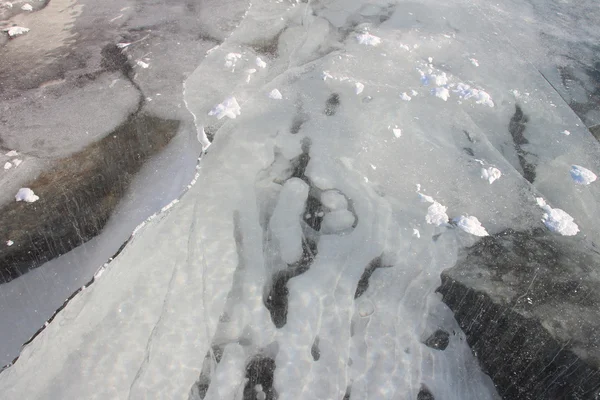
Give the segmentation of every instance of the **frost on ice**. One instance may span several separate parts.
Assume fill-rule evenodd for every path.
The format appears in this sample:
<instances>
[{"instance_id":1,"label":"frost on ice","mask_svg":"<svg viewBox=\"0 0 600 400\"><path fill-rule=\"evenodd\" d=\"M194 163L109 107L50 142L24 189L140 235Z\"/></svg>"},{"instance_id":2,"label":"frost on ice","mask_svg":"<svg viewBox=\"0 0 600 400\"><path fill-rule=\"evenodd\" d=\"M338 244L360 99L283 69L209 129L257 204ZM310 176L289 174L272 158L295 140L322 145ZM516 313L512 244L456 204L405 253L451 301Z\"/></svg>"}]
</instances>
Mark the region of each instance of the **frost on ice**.
<instances>
[{"instance_id":1,"label":"frost on ice","mask_svg":"<svg viewBox=\"0 0 600 400\"><path fill-rule=\"evenodd\" d=\"M588 185L595 181L598 177L590 170L578 165L573 165L570 170L570 174L572 178L575 183L584 185Z\"/></svg>"},{"instance_id":2,"label":"frost on ice","mask_svg":"<svg viewBox=\"0 0 600 400\"><path fill-rule=\"evenodd\" d=\"M277 89L273 89L268 95L269 98L277 100L281 100L283 98L281 92Z\"/></svg>"},{"instance_id":3,"label":"frost on ice","mask_svg":"<svg viewBox=\"0 0 600 400\"><path fill-rule=\"evenodd\" d=\"M473 235L482 237L484 236L488 236L488 233L477 218L473 216L461 216L454 219L453 220L457 227L468 233Z\"/></svg>"},{"instance_id":4,"label":"frost on ice","mask_svg":"<svg viewBox=\"0 0 600 400\"><path fill-rule=\"evenodd\" d=\"M231 119L235 119L239 115L241 115L241 109L235 97L229 97L221 103L215 106L209 113L210 116L214 116L219 120L226 116Z\"/></svg>"},{"instance_id":5,"label":"frost on ice","mask_svg":"<svg viewBox=\"0 0 600 400\"><path fill-rule=\"evenodd\" d=\"M24 201L28 203L32 203L40 199L39 198L36 194L35 196L34 191L29 188L21 188L19 190L15 196L16 201Z\"/></svg>"},{"instance_id":6,"label":"frost on ice","mask_svg":"<svg viewBox=\"0 0 600 400\"><path fill-rule=\"evenodd\" d=\"M366 32L360 34L356 36L356 38L360 44L365 45L372 46L376 46L380 44L382 39L378 37L369 33L370 32Z\"/></svg>"},{"instance_id":7,"label":"frost on ice","mask_svg":"<svg viewBox=\"0 0 600 400\"><path fill-rule=\"evenodd\" d=\"M540 196L536 200L538 204L545 212L542 217L542 220L548 229L565 236L571 236L576 235L579 231L578 225L576 224L571 216L561 209L555 208L551 208Z\"/></svg>"},{"instance_id":8,"label":"frost on ice","mask_svg":"<svg viewBox=\"0 0 600 400\"><path fill-rule=\"evenodd\" d=\"M496 180L500 178L501 176L501 171L498 169L494 167L490 167L486 168L482 168L481 171L481 178L486 180L491 184Z\"/></svg>"}]
</instances>

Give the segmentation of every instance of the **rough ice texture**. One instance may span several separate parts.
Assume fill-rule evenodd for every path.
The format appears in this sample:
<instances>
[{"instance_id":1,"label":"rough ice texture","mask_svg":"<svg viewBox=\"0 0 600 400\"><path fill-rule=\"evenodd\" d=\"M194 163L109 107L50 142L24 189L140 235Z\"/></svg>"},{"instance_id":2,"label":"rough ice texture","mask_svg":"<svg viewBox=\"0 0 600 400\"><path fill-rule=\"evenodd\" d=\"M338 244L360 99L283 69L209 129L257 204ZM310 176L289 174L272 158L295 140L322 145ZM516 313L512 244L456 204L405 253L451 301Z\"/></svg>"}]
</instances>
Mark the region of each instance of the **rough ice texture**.
<instances>
[{"instance_id":1,"label":"rough ice texture","mask_svg":"<svg viewBox=\"0 0 600 400\"><path fill-rule=\"evenodd\" d=\"M360 34L356 36L356 38L360 44L370 46L377 46L382 43L381 42L381 38L371 34L367 32Z\"/></svg>"},{"instance_id":2,"label":"rough ice texture","mask_svg":"<svg viewBox=\"0 0 600 400\"><path fill-rule=\"evenodd\" d=\"M550 207L540 196L536 199L538 204L545 212L542 217L542 220L548 229L565 236L571 236L576 235L579 231L578 225L574 222L574 218L561 209Z\"/></svg>"},{"instance_id":3,"label":"rough ice texture","mask_svg":"<svg viewBox=\"0 0 600 400\"><path fill-rule=\"evenodd\" d=\"M584 185L588 185L595 181L598 177L591 171L581 166L573 165L570 170L570 174L572 178L575 183Z\"/></svg>"},{"instance_id":4,"label":"rough ice texture","mask_svg":"<svg viewBox=\"0 0 600 400\"><path fill-rule=\"evenodd\" d=\"M231 119L235 119L239 115L241 115L241 109L235 97L229 97L222 102L223 103L218 104L210 111L208 115L214 116L219 120L226 116Z\"/></svg>"},{"instance_id":5,"label":"rough ice texture","mask_svg":"<svg viewBox=\"0 0 600 400\"><path fill-rule=\"evenodd\" d=\"M457 227L464 231L473 235L482 237L484 236L488 236L488 233L477 218L473 216L461 216L452 220L456 223Z\"/></svg>"},{"instance_id":6,"label":"rough ice texture","mask_svg":"<svg viewBox=\"0 0 600 400\"><path fill-rule=\"evenodd\" d=\"M16 201L23 201L28 203L32 203L40 199L39 198L30 188L21 188L17 193L15 196Z\"/></svg>"},{"instance_id":7,"label":"rough ice texture","mask_svg":"<svg viewBox=\"0 0 600 400\"><path fill-rule=\"evenodd\" d=\"M491 184L495 181L500 178L502 174L500 170L494 167L488 167L486 168L482 168L481 171L481 178L486 180Z\"/></svg>"}]
</instances>

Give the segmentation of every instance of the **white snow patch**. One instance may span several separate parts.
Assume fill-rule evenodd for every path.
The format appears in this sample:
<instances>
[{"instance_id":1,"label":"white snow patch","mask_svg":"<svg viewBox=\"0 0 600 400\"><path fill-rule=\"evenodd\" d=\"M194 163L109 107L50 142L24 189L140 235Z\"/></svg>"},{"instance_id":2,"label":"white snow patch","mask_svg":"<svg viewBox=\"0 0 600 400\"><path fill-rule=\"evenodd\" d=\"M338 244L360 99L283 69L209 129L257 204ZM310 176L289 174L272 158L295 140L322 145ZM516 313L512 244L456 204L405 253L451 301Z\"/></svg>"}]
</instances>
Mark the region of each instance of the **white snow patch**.
<instances>
[{"instance_id":1,"label":"white snow patch","mask_svg":"<svg viewBox=\"0 0 600 400\"><path fill-rule=\"evenodd\" d=\"M572 178L577 184L588 185L595 181L598 177L590 170L578 165L572 165L570 172Z\"/></svg>"},{"instance_id":2,"label":"white snow patch","mask_svg":"<svg viewBox=\"0 0 600 400\"><path fill-rule=\"evenodd\" d=\"M36 195L34 193L30 188L20 188L18 192L15 196L16 201L24 201L28 203L31 203L36 201L40 198Z\"/></svg>"},{"instance_id":3,"label":"white snow patch","mask_svg":"<svg viewBox=\"0 0 600 400\"><path fill-rule=\"evenodd\" d=\"M273 99L280 100L283 98L281 92L277 89L273 89L268 95L269 98Z\"/></svg>"},{"instance_id":4,"label":"white snow patch","mask_svg":"<svg viewBox=\"0 0 600 400\"><path fill-rule=\"evenodd\" d=\"M237 61L241 59L242 55L239 53L228 53L225 57L225 67L229 69L232 69L232 72L234 72Z\"/></svg>"},{"instance_id":5,"label":"white snow patch","mask_svg":"<svg viewBox=\"0 0 600 400\"><path fill-rule=\"evenodd\" d=\"M382 39L378 37L367 32L366 32L356 36L356 38L360 44L365 45L372 46L376 46L380 44Z\"/></svg>"},{"instance_id":6,"label":"white snow patch","mask_svg":"<svg viewBox=\"0 0 600 400\"><path fill-rule=\"evenodd\" d=\"M481 178L487 180L491 184L496 180L500 178L502 174L500 170L494 167L489 167L487 168L482 168L481 171Z\"/></svg>"},{"instance_id":7,"label":"white snow patch","mask_svg":"<svg viewBox=\"0 0 600 400\"><path fill-rule=\"evenodd\" d=\"M571 134L571 132L567 130L565 130L561 132L563 133L563 134L567 136Z\"/></svg>"},{"instance_id":8,"label":"white snow patch","mask_svg":"<svg viewBox=\"0 0 600 400\"><path fill-rule=\"evenodd\" d=\"M348 203L346 197L337 191L335 190L326 190L321 195L321 202L323 205L331 210L344 210L348 208Z\"/></svg>"},{"instance_id":9,"label":"white snow patch","mask_svg":"<svg viewBox=\"0 0 600 400\"><path fill-rule=\"evenodd\" d=\"M416 238L420 238L420 233L418 229L414 228L413 229L413 236L418 237Z\"/></svg>"},{"instance_id":10,"label":"white snow patch","mask_svg":"<svg viewBox=\"0 0 600 400\"><path fill-rule=\"evenodd\" d=\"M447 84L448 82L448 78L445 72L440 73L442 74L436 75L432 75L432 77L434 80L436 85L438 86L442 86Z\"/></svg>"},{"instance_id":11,"label":"white snow patch","mask_svg":"<svg viewBox=\"0 0 600 400\"><path fill-rule=\"evenodd\" d=\"M355 93L358 95L363 92L365 85L359 82L356 82L355 85Z\"/></svg>"},{"instance_id":12,"label":"white snow patch","mask_svg":"<svg viewBox=\"0 0 600 400\"><path fill-rule=\"evenodd\" d=\"M149 66L149 64L143 61L139 60L135 63L139 66L145 69L147 69Z\"/></svg>"},{"instance_id":13,"label":"white snow patch","mask_svg":"<svg viewBox=\"0 0 600 400\"><path fill-rule=\"evenodd\" d=\"M435 96L445 101L447 101L449 97L450 94L447 88L442 87L438 87L438 88L433 89L433 94L434 92Z\"/></svg>"},{"instance_id":14,"label":"white snow patch","mask_svg":"<svg viewBox=\"0 0 600 400\"><path fill-rule=\"evenodd\" d=\"M407 101L411 101L412 97L410 96L405 92L403 92L400 97L402 100Z\"/></svg>"},{"instance_id":15,"label":"white snow patch","mask_svg":"<svg viewBox=\"0 0 600 400\"><path fill-rule=\"evenodd\" d=\"M485 228L481 224L477 218L473 216L460 216L452 220L456 223L457 227L470 234L481 237L489 235Z\"/></svg>"},{"instance_id":16,"label":"white snow patch","mask_svg":"<svg viewBox=\"0 0 600 400\"><path fill-rule=\"evenodd\" d=\"M28 28L18 26L14 26L7 29L4 29L5 33L6 31L10 37L14 37L25 34L26 33L30 31L30 29Z\"/></svg>"},{"instance_id":17,"label":"white snow patch","mask_svg":"<svg viewBox=\"0 0 600 400\"><path fill-rule=\"evenodd\" d=\"M475 67L479 67L479 63L477 59L473 58L468 59L470 60L470 61Z\"/></svg>"},{"instance_id":18,"label":"white snow patch","mask_svg":"<svg viewBox=\"0 0 600 400\"><path fill-rule=\"evenodd\" d=\"M18 155L18 152L14 150L12 150L5 154L5 155L9 157L14 157Z\"/></svg>"},{"instance_id":19,"label":"white snow patch","mask_svg":"<svg viewBox=\"0 0 600 400\"><path fill-rule=\"evenodd\" d=\"M454 92L459 94L459 96L465 99L475 98L477 104L482 104L487 105L490 107L494 107L494 104L490 95L486 92L482 90L473 88L471 86L464 83L459 83L454 91Z\"/></svg>"},{"instance_id":20,"label":"white snow patch","mask_svg":"<svg viewBox=\"0 0 600 400\"><path fill-rule=\"evenodd\" d=\"M210 116L215 116L219 120L226 116L231 119L235 119L239 115L241 114L241 109L234 96L224 99L223 103L217 105L207 114Z\"/></svg>"},{"instance_id":21,"label":"white snow patch","mask_svg":"<svg viewBox=\"0 0 600 400\"><path fill-rule=\"evenodd\" d=\"M449 221L449 217L446 213L447 208L436 201L434 201L428 208L427 214L425 218L427 223L436 226L440 226L447 223Z\"/></svg>"},{"instance_id":22,"label":"white snow patch","mask_svg":"<svg viewBox=\"0 0 600 400\"><path fill-rule=\"evenodd\" d=\"M25 4L20 8L24 11L33 11L33 7L29 4L27 3Z\"/></svg>"},{"instance_id":23,"label":"white snow patch","mask_svg":"<svg viewBox=\"0 0 600 400\"><path fill-rule=\"evenodd\" d=\"M12 168L13 164L10 162L6 162L4 165L4 169L7 170L11 168Z\"/></svg>"},{"instance_id":24,"label":"white snow patch","mask_svg":"<svg viewBox=\"0 0 600 400\"><path fill-rule=\"evenodd\" d=\"M11 240L7 240L9 241L6 241L6 245L10 247L11 246L15 243Z\"/></svg>"},{"instance_id":25,"label":"white snow patch","mask_svg":"<svg viewBox=\"0 0 600 400\"><path fill-rule=\"evenodd\" d=\"M355 216L349 211L345 209L330 212L325 215L322 222L322 233L335 233L351 228L355 221Z\"/></svg>"},{"instance_id":26,"label":"white snow patch","mask_svg":"<svg viewBox=\"0 0 600 400\"><path fill-rule=\"evenodd\" d=\"M201 143L203 152L204 151L206 151L211 144L205 132L204 127L205 126L201 126L197 131L197 138L200 143Z\"/></svg>"},{"instance_id":27,"label":"white snow patch","mask_svg":"<svg viewBox=\"0 0 600 400\"><path fill-rule=\"evenodd\" d=\"M117 43L116 45L119 49L123 49L129 46L130 44L131 46L131 43L127 43L123 42L124 43Z\"/></svg>"},{"instance_id":28,"label":"white snow patch","mask_svg":"<svg viewBox=\"0 0 600 400\"><path fill-rule=\"evenodd\" d=\"M545 212L542 217L542 220L548 229L565 236L571 236L576 235L579 231L579 229L573 218L567 213L561 209L556 208L552 208L539 196L536 200L538 204Z\"/></svg>"},{"instance_id":29,"label":"white snow patch","mask_svg":"<svg viewBox=\"0 0 600 400\"><path fill-rule=\"evenodd\" d=\"M255 63L259 68L263 68L263 69L267 67L267 63L264 61L259 57L257 57L255 61Z\"/></svg>"}]
</instances>

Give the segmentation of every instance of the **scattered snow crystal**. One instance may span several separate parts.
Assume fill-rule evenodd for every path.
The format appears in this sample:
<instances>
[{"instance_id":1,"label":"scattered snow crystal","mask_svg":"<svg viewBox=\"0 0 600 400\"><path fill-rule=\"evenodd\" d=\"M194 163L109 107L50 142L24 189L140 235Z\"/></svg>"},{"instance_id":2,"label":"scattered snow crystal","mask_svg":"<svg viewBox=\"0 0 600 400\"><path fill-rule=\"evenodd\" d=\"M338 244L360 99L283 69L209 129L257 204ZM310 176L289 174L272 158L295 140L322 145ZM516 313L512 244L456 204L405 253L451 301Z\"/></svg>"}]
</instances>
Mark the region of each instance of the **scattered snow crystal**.
<instances>
[{"instance_id":1,"label":"scattered snow crystal","mask_svg":"<svg viewBox=\"0 0 600 400\"><path fill-rule=\"evenodd\" d=\"M277 89L273 89L268 95L268 97L272 99L281 100L282 98L282 96L281 92Z\"/></svg>"},{"instance_id":2,"label":"scattered snow crystal","mask_svg":"<svg viewBox=\"0 0 600 400\"><path fill-rule=\"evenodd\" d=\"M239 53L228 53L225 57L225 67L229 69L232 69L232 73L235 69L235 67L238 60L243 56Z\"/></svg>"},{"instance_id":3,"label":"scattered snow crystal","mask_svg":"<svg viewBox=\"0 0 600 400\"><path fill-rule=\"evenodd\" d=\"M380 44L382 39L378 37L371 34L367 32L366 32L356 36L356 38L360 44L371 46L376 46Z\"/></svg>"},{"instance_id":4,"label":"scattered snow crystal","mask_svg":"<svg viewBox=\"0 0 600 400\"><path fill-rule=\"evenodd\" d=\"M570 173L572 178L577 184L588 185L596 180L598 176L591 171L583 167L574 164L571 168Z\"/></svg>"},{"instance_id":5,"label":"scattered snow crystal","mask_svg":"<svg viewBox=\"0 0 600 400\"><path fill-rule=\"evenodd\" d=\"M576 235L579 231L578 227L571 216L561 209L555 208L551 208L540 196L536 200L538 204L545 212L542 219L547 228L554 232L558 233L565 236L571 236Z\"/></svg>"},{"instance_id":6,"label":"scattered snow crystal","mask_svg":"<svg viewBox=\"0 0 600 400\"><path fill-rule=\"evenodd\" d=\"M16 201L24 201L28 203L31 203L36 201L40 198L36 195L34 193L30 188L21 188L15 196Z\"/></svg>"},{"instance_id":7,"label":"scattered snow crystal","mask_svg":"<svg viewBox=\"0 0 600 400\"><path fill-rule=\"evenodd\" d=\"M486 168L482 168L481 171L481 178L489 181L490 184L494 183L493 182L501 177L501 171L498 169L494 167L490 167Z\"/></svg>"},{"instance_id":8,"label":"scattered snow crystal","mask_svg":"<svg viewBox=\"0 0 600 400\"><path fill-rule=\"evenodd\" d=\"M466 232L476 236L480 236L481 237L489 235L485 229L477 218L473 216L461 216L453 220L459 228Z\"/></svg>"},{"instance_id":9,"label":"scattered snow crystal","mask_svg":"<svg viewBox=\"0 0 600 400\"><path fill-rule=\"evenodd\" d=\"M223 101L223 103L217 105L209 112L208 116L215 116L219 120L226 116L232 119L235 119L237 115L241 115L241 109L235 97L229 97Z\"/></svg>"}]
</instances>

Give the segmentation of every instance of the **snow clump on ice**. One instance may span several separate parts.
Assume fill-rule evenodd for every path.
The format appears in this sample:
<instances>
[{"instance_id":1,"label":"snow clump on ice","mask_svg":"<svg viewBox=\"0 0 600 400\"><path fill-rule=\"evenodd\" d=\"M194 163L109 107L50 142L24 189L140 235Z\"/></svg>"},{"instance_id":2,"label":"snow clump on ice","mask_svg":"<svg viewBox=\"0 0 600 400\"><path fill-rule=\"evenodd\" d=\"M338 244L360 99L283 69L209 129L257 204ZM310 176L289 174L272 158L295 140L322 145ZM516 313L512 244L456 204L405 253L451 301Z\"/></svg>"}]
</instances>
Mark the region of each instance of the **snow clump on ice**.
<instances>
[{"instance_id":1,"label":"snow clump on ice","mask_svg":"<svg viewBox=\"0 0 600 400\"><path fill-rule=\"evenodd\" d=\"M470 234L481 237L489 235L485 228L481 224L477 218L473 216L461 216L452 220L456 223L457 227Z\"/></svg>"},{"instance_id":2,"label":"snow clump on ice","mask_svg":"<svg viewBox=\"0 0 600 400\"><path fill-rule=\"evenodd\" d=\"M226 116L231 119L235 119L239 115L241 114L241 109L235 97L229 97L220 104L216 105L208 114L210 116L214 116L219 120Z\"/></svg>"},{"instance_id":3,"label":"snow clump on ice","mask_svg":"<svg viewBox=\"0 0 600 400\"><path fill-rule=\"evenodd\" d=\"M16 201L24 201L28 203L32 203L40 199L39 198L39 197L33 193L35 192L29 188L21 188L15 196Z\"/></svg>"},{"instance_id":4,"label":"snow clump on ice","mask_svg":"<svg viewBox=\"0 0 600 400\"><path fill-rule=\"evenodd\" d=\"M498 169L494 167L490 167L486 168L482 168L481 171L481 178L486 180L491 184L496 180L500 178L501 176L501 171Z\"/></svg>"},{"instance_id":5,"label":"snow clump on ice","mask_svg":"<svg viewBox=\"0 0 600 400\"><path fill-rule=\"evenodd\" d=\"M554 232L558 233L565 236L571 236L576 235L579 231L578 227L571 216L561 209L555 208L551 208L540 196L536 200L538 204L545 212L542 219L547 228Z\"/></svg>"},{"instance_id":6,"label":"snow clump on ice","mask_svg":"<svg viewBox=\"0 0 600 400\"><path fill-rule=\"evenodd\" d=\"M573 165L570 170L570 174L575 183L584 185L588 185L595 181L598 177L593 172L583 167L577 165Z\"/></svg>"},{"instance_id":7,"label":"snow clump on ice","mask_svg":"<svg viewBox=\"0 0 600 400\"><path fill-rule=\"evenodd\" d=\"M382 39L378 37L367 32L366 32L356 36L356 38L360 44L365 45L372 46L376 46L380 44Z\"/></svg>"}]
</instances>

